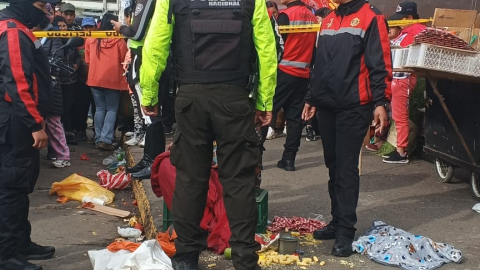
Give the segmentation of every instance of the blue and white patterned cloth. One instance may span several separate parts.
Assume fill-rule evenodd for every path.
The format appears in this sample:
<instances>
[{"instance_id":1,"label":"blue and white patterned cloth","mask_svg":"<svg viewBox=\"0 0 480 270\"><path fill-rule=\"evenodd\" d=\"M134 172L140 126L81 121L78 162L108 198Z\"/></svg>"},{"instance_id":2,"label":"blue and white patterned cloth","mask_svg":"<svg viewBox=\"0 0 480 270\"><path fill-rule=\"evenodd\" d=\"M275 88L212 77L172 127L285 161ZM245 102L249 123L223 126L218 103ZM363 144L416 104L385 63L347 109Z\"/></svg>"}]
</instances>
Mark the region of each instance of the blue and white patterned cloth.
<instances>
[{"instance_id":1,"label":"blue and white patterned cloth","mask_svg":"<svg viewBox=\"0 0 480 270\"><path fill-rule=\"evenodd\" d=\"M442 243L437 243L426 237L409 233L401 229L393 227L382 221L377 221L373 223L373 227L367 231L365 236L360 237L357 241L353 242L352 247L355 252L366 255L371 259L379 263L392 266L398 266L403 269L408 270L429 270L436 269L446 263L453 262L460 263L463 257L461 251L456 249L450 245Z\"/></svg>"}]
</instances>

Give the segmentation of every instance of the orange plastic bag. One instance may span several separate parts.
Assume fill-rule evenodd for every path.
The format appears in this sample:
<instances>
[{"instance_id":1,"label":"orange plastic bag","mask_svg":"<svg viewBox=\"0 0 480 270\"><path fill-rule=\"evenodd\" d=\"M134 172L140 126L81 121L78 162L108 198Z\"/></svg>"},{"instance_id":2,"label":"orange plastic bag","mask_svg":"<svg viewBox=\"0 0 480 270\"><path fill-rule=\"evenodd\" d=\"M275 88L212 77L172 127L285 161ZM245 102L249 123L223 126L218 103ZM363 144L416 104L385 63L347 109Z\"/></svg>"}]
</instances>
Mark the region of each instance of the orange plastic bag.
<instances>
[{"instance_id":1,"label":"orange plastic bag","mask_svg":"<svg viewBox=\"0 0 480 270\"><path fill-rule=\"evenodd\" d=\"M174 241L177 237L177 235L175 231L171 225L167 230L166 232L162 232L158 233L156 238L160 245L161 245L162 249L167 255L167 256L171 258L175 254L176 250L175 246Z\"/></svg>"},{"instance_id":2,"label":"orange plastic bag","mask_svg":"<svg viewBox=\"0 0 480 270\"><path fill-rule=\"evenodd\" d=\"M121 242L114 242L108 246L107 245L107 249L111 252L117 252L121 250L127 250L131 252L133 252L142 244L140 243L136 243L128 241L123 241Z\"/></svg>"}]
</instances>

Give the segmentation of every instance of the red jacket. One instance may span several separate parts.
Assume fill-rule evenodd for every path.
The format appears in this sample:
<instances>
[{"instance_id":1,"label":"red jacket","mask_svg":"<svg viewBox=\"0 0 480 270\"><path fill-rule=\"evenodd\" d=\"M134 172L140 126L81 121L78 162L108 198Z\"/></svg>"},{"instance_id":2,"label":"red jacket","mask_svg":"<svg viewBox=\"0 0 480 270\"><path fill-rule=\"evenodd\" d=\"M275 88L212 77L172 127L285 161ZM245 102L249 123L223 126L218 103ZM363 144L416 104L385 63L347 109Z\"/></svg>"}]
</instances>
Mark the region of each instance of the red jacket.
<instances>
[{"instance_id":1,"label":"red jacket","mask_svg":"<svg viewBox=\"0 0 480 270\"><path fill-rule=\"evenodd\" d=\"M426 29L426 26L422 24L415 24L403 29L397 38L395 38L392 42L392 46L397 46L406 47L412 44L414 41L415 36L419 34L421 32Z\"/></svg>"},{"instance_id":2,"label":"red jacket","mask_svg":"<svg viewBox=\"0 0 480 270\"><path fill-rule=\"evenodd\" d=\"M87 39L85 46L85 60L89 68L87 85L93 87L98 87L116 90L128 90L128 84L125 76L122 76L124 72L122 63L128 50L125 40L121 39ZM98 43L100 40L100 48L98 48Z\"/></svg>"},{"instance_id":3,"label":"red jacket","mask_svg":"<svg viewBox=\"0 0 480 270\"><path fill-rule=\"evenodd\" d=\"M314 31L309 33L294 33L288 34L288 37L285 42L283 57L279 64L279 69L286 73L297 77L306 78L310 78L310 67L317 34ZM314 15L306 6L303 2L298 1L288 5L287 9L281 11L279 17L283 14L287 15L290 26L310 25L318 23Z\"/></svg>"},{"instance_id":4,"label":"red jacket","mask_svg":"<svg viewBox=\"0 0 480 270\"><path fill-rule=\"evenodd\" d=\"M378 105L382 105L389 101L391 94L392 68L390 46L387 23L383 15L374 7L363 0L354 0L346 4L341 4L337 10L331 13L323 20L316 52L313 84L306 98L306 102L317 107L332 109L348 109L369 104L373 102Z\"/></svg>"}]
</instances>

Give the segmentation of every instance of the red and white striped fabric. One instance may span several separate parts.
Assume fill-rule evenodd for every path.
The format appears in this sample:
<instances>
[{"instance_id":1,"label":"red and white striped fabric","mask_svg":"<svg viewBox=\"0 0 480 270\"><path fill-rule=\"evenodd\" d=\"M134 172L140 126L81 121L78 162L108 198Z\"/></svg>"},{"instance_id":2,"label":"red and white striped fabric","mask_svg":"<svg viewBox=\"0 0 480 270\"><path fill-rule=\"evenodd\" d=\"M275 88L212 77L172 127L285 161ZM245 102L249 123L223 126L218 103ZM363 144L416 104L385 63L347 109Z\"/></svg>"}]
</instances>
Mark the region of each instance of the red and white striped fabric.
<instances>
[{"instance_id":1,"label":"red and white striped fabric","mask_svg":"<svg viewBox=\"0 0 480 270\"><path fill-rule=\"evenodd\" d=\"M124 171L122 171L114 175L113 175L107 170L102 170L97 173L97 176L100 178L99 185L105 188L110 190L115 189L125 189L130 184L131 180L130 174L129 174Z\"/></svg>"}]
</instances>

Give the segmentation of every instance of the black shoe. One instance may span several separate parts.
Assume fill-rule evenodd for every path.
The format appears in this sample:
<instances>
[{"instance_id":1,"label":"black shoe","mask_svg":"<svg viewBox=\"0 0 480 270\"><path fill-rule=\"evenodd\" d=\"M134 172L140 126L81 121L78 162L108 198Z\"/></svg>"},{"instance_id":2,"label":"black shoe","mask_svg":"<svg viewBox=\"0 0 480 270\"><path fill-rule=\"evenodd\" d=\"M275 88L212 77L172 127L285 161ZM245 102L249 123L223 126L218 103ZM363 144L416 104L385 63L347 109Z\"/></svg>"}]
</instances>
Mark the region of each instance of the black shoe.
<instances>
[{"instance_id":1,"label":"black shoe","mask_svg":"<svg viewBox=\"0 0 480 270\"><path fill-rule=\"evenodd\" d=\"M200 252L191 252L179 258L172 258L172 265L174 270L198 270L198 263Z\"/></svg>"},{"instance_id":2,"label":"black shoe","mask_svg":"<svg viewBox=\"0 0 480 270\"><path fill-rule=\"evenodd\" d=\"M336 231L335 226L330 223L325 227L321 229L314 231L313 236L315 239L324 240L328 240L335 239L335 233Z\"/></svg>"},{"instance_id":3,"label":"black shoe","mask_svg":"<svg viewBox=\"0 0 480 270\"><path fill-rule=\"evenodd\" d=\"M75 141L79 142L82 141L87 141L88 139L86 132L87 131L77 131L75 135Z\"/></svg>"},{"instance_id":4,"label":"black shoe","mask_svg":"<svg viewBox=\"0 0 480 270\"><path fill-rule=\"evenodd\" d=\"M147 155L144 155L144 156L135 166L131 168L127 168L127 173L135 173L139 172L145 168L151 166L153 162L152 161Z\"/></svg>"},{"instance_id":5,"label":"black shoe","mask_svg":"<svg viewBox=\"0 0 480 270\"><path fill-rule=\"evenodd\" d=\"M28 262L28 261L23 258L18 257L16 258L11 258L7 260L1 261L0 262L0 269L3 270L43 270L42 266L33 264Z\"/></svg>"},{"instance_id":6,"label":"black shoe","mask_svg":"<svg viewBox=\"0 0 480 270\"><path fill-rule=\"evenodd\" d=\"M316 138L314 134L313 128L311 126L307 126L306 129L306 141L316 141Z\"/></svg>"},{"instance_id":7,"label":"black shoe","mask_svg":"<svg viewBox=\"0 0 480 270\"><path fill-rule=\"evenodd\" d=\"M42 246L35 243L31 242L29 246L27 247L22 248L20 252L20 256L27 260L44 260L52 258L55 253L55 248L52 246Z\"/></svg>"},{"instance_id":8,"label":"black shoe","mask_svg":"<svg viewBox=\"0 0 480 270\"><path fill-rule=\"evenodd\" d=\"M140 171L136 173L132 173L131 176L134 179L139 180L150 179L151 177L151 165L147 167L146 167Z\"/></svg>"},{"instance_id":9,"label":"black shoe","mask_svg":"<svg viewBox=\"0 0 480 270\"><path fill-rule=\"evenodd\" d=\"M395 151L388 157L383 159L384 164L385 163L394 164L405 164L409 163L408 155L406 153L405 156L401 156L397 151Z\"/></svg>"},{"instance_id":10,"label":"black shoe","mask_svg":"<svg viewBox=\"0 0 480 270\"><path fill-rule=\"evenodd\" d=\"M382 158L389 158L392 154L393 156L394 152L398 152L395 150L386 154L384 154L383 153Z\"/></svg>"},{"instance_id":11,"label":"black shoe","mask_svg":"<svg viewBox=\"0 0 480 270\"><path fill-rule=\"evenodd\" d=\"M352 247L353 239L340 235L337 236L337 237L334 245L331 254L338 257L348 257L352 255L353 251Z\"/></svg>"},{"instance_id":12,"label":"black shoe","mask_svg":"<svg viewBox=\"0 0 480 270\"><path fill-rule=\"evenodd\" d=\"M292 160L283 160L283 159L279 161L278 160L277 167L285 170L286 171L295 171L294 161Z\"/></svg>"},{"instance_id":13,"label":"black shoe","mask_svg":"<svg viewBox=\"0 0 480 270\"><path fill-rule=\"evenodd\" d=\"M164 133L168 135L168 134L172 134L173 133L173 129L172 126L164 126Z\"/></svg>"}]
</instances>

